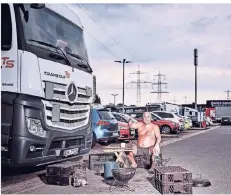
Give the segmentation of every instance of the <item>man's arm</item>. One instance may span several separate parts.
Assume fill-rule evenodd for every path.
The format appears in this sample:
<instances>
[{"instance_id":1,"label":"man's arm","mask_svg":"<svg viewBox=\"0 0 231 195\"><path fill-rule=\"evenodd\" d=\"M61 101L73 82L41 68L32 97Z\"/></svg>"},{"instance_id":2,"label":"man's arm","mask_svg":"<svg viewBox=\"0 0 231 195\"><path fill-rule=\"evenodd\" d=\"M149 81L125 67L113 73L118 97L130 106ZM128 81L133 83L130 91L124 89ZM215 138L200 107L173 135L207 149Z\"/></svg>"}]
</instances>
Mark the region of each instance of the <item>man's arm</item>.
<instances>
[{"instance_id":1,"label":"man's arm","mask_svg":"<svg viewBox=\"0 0 231 195\"><path fill-rule=\"evenodd\" d=\"M156 139L156 144L154 145L159 145L161 141L161 137L160 130L158 126L155 126L154 131L155 131L155 135L157 140Z\"/></svg>"},{"instance_id":2,"label":"man's arm","mask_svg":"<svg viewBox=\"0 0 231 195\"><path fill-rule=\"evenodd\" d=\"M131 120L129 120L128 124L130 128L135 129L139 129L139 122L134 122Z\"/></svg>"}]
</instances>

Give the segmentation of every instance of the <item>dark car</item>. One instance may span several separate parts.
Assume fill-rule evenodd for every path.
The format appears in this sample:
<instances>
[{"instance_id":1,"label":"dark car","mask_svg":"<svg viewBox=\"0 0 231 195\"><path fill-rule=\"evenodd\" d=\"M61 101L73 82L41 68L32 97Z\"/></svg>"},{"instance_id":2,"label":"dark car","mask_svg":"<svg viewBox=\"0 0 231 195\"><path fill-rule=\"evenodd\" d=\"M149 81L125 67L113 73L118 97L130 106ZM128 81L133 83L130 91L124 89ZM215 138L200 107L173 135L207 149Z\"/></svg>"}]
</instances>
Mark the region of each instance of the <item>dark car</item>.
<instances>
[{"instance_id":1,"label":"dark car","mask_svg":"<svg viewBox=\"0 0 231 195\"><path fill-rule=\"evenodd\" d=\"M94 147L96 143L112 141L118 139L119 135L119 131L118 122L112 114L108 110L104 109L94 109L96 108L92 109L92 127L93 135L92 148Z\"/></svg>"},{"instance_id":2,"label":"dark car","mask_svg":"<svg viewBox=\"0 0 231 195\"><path fill-rule=\"evenodd\" d=\"M229 116L225 116L227 117L222 117L221 120L221 125L231 125L231 117Z\"/></svg>"}]
</instances>

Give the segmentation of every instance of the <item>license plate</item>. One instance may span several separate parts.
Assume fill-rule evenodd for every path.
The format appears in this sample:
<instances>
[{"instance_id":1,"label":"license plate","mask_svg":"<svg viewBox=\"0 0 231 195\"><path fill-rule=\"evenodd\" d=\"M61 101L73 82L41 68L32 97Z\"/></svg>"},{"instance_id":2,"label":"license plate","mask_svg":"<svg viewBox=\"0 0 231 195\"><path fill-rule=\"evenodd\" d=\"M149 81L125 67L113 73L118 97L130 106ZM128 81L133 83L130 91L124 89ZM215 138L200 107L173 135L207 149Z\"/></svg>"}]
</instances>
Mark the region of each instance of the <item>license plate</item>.
<instances>
[{"instance_id":1,"label":"license plate","mask_svg":"<svg viewBox=\"0 0 231 195\"><path fill-rule=\"evenodd\" d=\"M63 157L68 157L69 156L78 154L79 148L75 148L73 149L65 150L63 155L65 156Z\"/></svg>"},{"instance_id":2,"label":"license plate","mask_svg":"<svg viewBox=\"0 0 231 195\"><path fill-rule=\"evenodd\" d=\"M117 133L113 133L113 136L119 136L119 134Z\"/></svg>"}]
</instances>

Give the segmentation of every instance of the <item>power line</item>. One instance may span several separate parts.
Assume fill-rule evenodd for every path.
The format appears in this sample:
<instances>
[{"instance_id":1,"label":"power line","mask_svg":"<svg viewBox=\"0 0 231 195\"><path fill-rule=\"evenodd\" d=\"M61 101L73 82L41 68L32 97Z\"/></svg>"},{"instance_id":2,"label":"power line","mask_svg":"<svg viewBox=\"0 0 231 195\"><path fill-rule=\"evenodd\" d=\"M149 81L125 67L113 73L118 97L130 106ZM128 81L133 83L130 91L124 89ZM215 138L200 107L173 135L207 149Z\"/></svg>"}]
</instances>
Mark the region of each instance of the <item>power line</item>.
<instances>
[{"instance_id":1,"label":"power line","mask_svg":"<svg viewBox=\"0 0 231 195\"><path fill-rule=\"evenodd\" d=\"M103 49L110 54L116 58L120 58L115 54L102 43L98 40L92 35L88 32L85 30L86 33L96 41L99 45L99 47L100 45L102 49ZM75 14L76 14L72 9L65 5L67 8Z\"/></svg>"},{"instance_id":2,"label":"power line","mask_svg":"<svg viewBox=\"0 0 231 195\"><path fill-rule=\"evenodd\" d=\"M167 84L166 82L162 82L162 77L164 77L164 81L166 79L166 75L164 75L159 72L156 76L155 74L154 77L158 77L158 81L151 84L153 85L157 85L157 91L150 92L153 93L157 93L157 99L160 103L161 101L163 92L164 93L170 93L166 91L162 91L162 85L166 85L166 89L167 88Z\"/></svg>"},{"instance_id":3,"label":"power line","mask_svg":"<svg viewBox=\"0 0 231 195\"><path fill-rule=\"evenodd\" d=\"M103 44L92 35L88 32L85 30L85 32L93 38L101 47L102 48L107 52L112 55L116 58L119 58L117 59L121 58L119 57L115 54Z\"/></svg>"},{"instance_id":4,"label":"power line","mask_svg":"<svg viewBox=\"0 0 231 195\"><path fill-rule=\"evenodd\" d=\"M101 61L96 57L91 55L91 57L98 61Z\"/></svg>"},{"instance_id":5,"label":"power line","mask_svg":"<svg viewBox=\"0 0 231 195\"><path fill-rule=\"evenodd\" d=\"M83 10L88 17L97 25L115 42L127 53L134 59L137 61L131 53L126 50L128 49L126 49L113 37L107 32L105 28L98 24L98 22L88 13L86 9L81 6L82 5L77 4L79 8Z\"/></svg>"}]
</instances>

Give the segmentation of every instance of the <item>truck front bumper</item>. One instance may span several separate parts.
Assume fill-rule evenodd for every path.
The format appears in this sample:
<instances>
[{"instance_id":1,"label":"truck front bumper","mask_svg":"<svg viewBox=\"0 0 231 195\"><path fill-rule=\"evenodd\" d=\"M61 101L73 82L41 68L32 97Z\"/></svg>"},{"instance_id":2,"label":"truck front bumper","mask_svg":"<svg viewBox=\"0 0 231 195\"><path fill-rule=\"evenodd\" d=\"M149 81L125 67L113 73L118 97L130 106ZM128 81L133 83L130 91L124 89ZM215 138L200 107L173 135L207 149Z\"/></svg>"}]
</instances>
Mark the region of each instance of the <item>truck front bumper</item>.
<instances>
[{"instance_id":1,"label":"truck front bumper","mask_svg":"<svg viewBox=\"0 0 231 195\"><path fill-rule=\"evenodd\" d=\"M13 102L7 102L6 98L2 103L2 112L8 112L8 113L2 117L2 122L1 126L2 130L2 145L6 150L2 154L2 164L8 165L13 167L28 166L37 166L50 163L62 161L88 154L91 149L93 135L91 129L91 119L87 125L86 125L77 129L70 130L64 129L60 129L47 126L45 121L43 105L40 98L23 95L19 95ZM26 121L26 118L32 118L41 121L42 128L47 132L47 136L41 137L35 135L29 132ZM13 112L9 113L9 108L11 107ZM66 151L72 149L67 156ZM12 120L8 119L12 118Z\"/></svg>"}]
</instances>

